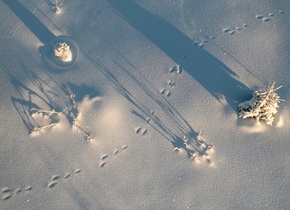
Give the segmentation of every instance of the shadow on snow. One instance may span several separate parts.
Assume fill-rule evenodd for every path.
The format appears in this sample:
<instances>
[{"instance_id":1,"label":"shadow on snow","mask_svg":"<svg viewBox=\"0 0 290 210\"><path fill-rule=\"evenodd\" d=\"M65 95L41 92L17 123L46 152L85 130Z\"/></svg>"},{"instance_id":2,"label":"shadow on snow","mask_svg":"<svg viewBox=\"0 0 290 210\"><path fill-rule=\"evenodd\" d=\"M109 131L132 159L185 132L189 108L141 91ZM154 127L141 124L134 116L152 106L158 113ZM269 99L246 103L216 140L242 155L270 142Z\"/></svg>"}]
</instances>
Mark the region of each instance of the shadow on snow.
<instances>
[{"instance_id":1,"label":"shadow on snow","mask_svg":"<svg viewBox=\"0 0 290 210\"><path fill-rule=\"evenodd\" d=\"M134 106L131 110L132 114L144 121L154 130L166 139L171 142L174 148L183 149L190 158L194 153L198 153L199 156L203 156L207 154L207 151L211 145L199 140L198 134L178 111L165 99L160 95L159 91L154 88L146 78L142 75L135 76L125 68L117 64L124 74L138 85L136 86L141 88L149 98L145 98L151 100L155 103L156 107L161 108L162 112L155 113L155 111L147 107L142 99L143 97L133 91L129 90L114 74L114 73L100 62L93 58L87 53L87 58L103 73L112 84L116 91L129 101ZM165 115L166 120L162 119ZM189 147L186 145L188 140Z\"/></svg>"},{"instance_id":2,"label":"shadow on snow","mask_svg":"<svg viewBox=\"0 0 290 210\"><path fill-rule=\"evenodd\" d=\"M29 133L32 133L34 129L40 126L39 122L32 116L37 110L54 111L58 113L63 113L67 120L70 125L73 126L74 120L73 116L76 115L75 112L78 112L75 107L72 107L72 102L70 97L69 99L69 94L74 94L75 96L74 100L78 103L78 102L82 101L85 96L92 98L100 95L100 91L96 90L93 88L84 84L78 85L71 83L63 84L59 84L46 72L44 78L40 76L26 66L22 64L22 69L25 75L25 78L18 79L17 77L13 75L0 63L0 66L7 76L13 86L18 93L20 97L11 97L13 105L20 116L23 122ZM21 80L27 80L27 78L30 85L28 86L24 84ZM52 120L58 122L58 121L59 120Z\"/></svg>"},{"instance_id":3,"label":"shadow on snow","mask_svg":"<svg viewBox=\"0 0 290 210\"><path fill-rule=\"evenodd\" d=\"M202 49L194 46L194 42L188 37L168 22L163 19L152 14L141 7L131 0L125 0L121 1L117 0L107 0L121 17L127 22L164 52L184 70L187 72L220 102L224 98L233 110L237 110L237 103L246 96L250 96L250 92L249 88L235 78L236 74L219 60L209 53Z\"/></svg>"},{"instance_id":4,"label":"shadow on snow","mask_svg":"<svg viewBox=\"0 0 290 210\"><path fill-rule=\"evenodd\" d=\"M36 17L25 7L17 0L3 0L3 1L14 13L29 29L30 31L34 33L37 38L45 45L47 45L53 40L56 38L54 34Z\"/></svg>"}]
</instances>

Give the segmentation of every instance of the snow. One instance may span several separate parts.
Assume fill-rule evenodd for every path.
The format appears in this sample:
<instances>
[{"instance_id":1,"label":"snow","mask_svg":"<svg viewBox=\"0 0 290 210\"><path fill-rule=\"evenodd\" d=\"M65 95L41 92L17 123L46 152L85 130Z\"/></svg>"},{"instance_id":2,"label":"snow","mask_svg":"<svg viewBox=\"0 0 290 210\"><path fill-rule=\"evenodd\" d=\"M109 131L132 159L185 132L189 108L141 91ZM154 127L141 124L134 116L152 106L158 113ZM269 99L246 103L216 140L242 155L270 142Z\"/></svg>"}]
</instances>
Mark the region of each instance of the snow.
<instances>
[{"instance_id":1,"label":"snow","mask_svg":"<svg viewBox=\"0 0 290 210\"><path fill-rule=\"evenodd\" d=\"M55 56L61 60L61 61L66 62L71 62L72 60L72 53L70 49L69 50L70 46L67 43L63 42L61 43L56 43L55 47L54 48L54 52Z\"/></svg>"},{"instance_id":2,"label":"snow","mask_svg":"<svg viewBox=\"0 0 290 210\"><path fill-rule=\"evenodd\" d=\"M126 0L70 1L2 0L0 6L0 33L0 88L1 143L0 148L0 209L206 209L290 209L290 158L289 103L290 99L289 84L289 19L290 3L284 0L272 1L233 1L229 0L211 1L174 0ZM240 119L238 115L238 104L251 99L253 90L265 89L274 82L283 88L276 91L282 100L279 106L271 127L263 121L258 122L254 119ZM66 42L70 47L72 59L65 62L54 55L55 44ZM41 127L40 131L32 132Z\"/></svg>"},{"instance_id":3,"label":"snow","mask_svg":"<svg viewBox=\"0 0 290 210\"><path fill-rule=\"evenodd\" d=\"M266 124L271 125L273 124L275 114L278 112L277 109L280 106L278 105L281 101L281 100L279 96L275 91L281 88L283 86L277 87L279 88L274 88L275 84L275 82L270 86L269 86L267 90L263 92L258 91L254 91L253 93L253 97L250 101L246 101L239 104L238 107L239 113L239 117L242 117L243 119L248 118L253 118L257 120L258 121L261 119L266 121Z\"/></svg>"}]
</instances>

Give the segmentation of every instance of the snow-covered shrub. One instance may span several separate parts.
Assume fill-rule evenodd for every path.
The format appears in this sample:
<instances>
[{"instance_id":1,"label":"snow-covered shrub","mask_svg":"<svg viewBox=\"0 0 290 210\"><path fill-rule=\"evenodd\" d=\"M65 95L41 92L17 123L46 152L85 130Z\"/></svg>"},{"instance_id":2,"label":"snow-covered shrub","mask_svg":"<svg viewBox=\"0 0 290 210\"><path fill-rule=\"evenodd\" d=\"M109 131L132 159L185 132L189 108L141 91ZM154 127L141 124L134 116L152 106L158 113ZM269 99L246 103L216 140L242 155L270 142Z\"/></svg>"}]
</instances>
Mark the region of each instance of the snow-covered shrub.
<instances>
[{"instance_id":1,"label":"snow-covered shrub","mask_svg":"<svg viewBox=\"0 0 290 210\"><path fill-rule=\"evenodd\" d=\"M262 120L266 121L267 125L272 125L274 118L274 116L277 112L278 104L281 101L280 96L274 92L282 87L283 86L279 86L278 88L273 87L275 86L275 82L266 89L268 90L260 91L255 91L253 92L253 96L251 100L243 102L238 105L239 117L242 117L243 119L248 118L253 118L257 120L257 121Z\"/></svg>"},{"instance_id":2,"label":"snow-covered shrub","mask_svg":"<svg viewBox=\"0 0 290 210\"><path fill-rule=\"evenodd\" d=\"M70 46L65 42L61 42L63 43L57 43L55 46L54 52L55 56L65 62L69 62L72 61L72 53L70 49Z\"/></svg>"},{"instance_id":3,"label":"snow-covered shrub","mask_svg":"<svg viewBox=\"0 0 290 210\"><path fill-rule=\"evenodd\" d=\"M63 5L60 3L59 4L57 0L54 1L53 3L51 0L51 7L55 12L56 13L60 13L61 11L60 7Z\"/></svg>"}]
</instances>

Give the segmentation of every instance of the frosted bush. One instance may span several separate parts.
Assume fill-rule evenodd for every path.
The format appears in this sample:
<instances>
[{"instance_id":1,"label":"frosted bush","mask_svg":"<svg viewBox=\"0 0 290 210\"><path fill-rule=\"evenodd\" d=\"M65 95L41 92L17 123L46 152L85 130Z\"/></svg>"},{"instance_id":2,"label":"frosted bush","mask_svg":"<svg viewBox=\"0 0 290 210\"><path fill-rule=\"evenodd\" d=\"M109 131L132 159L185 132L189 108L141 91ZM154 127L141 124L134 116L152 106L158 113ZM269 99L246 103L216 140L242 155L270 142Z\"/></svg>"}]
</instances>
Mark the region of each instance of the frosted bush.
<instances>
[{"instance_id":1,"label":"frosted bush","mask_svg":"<svg viewBox=\"0 0 290 210\"><path fill-rule=\"evenodd\" d=\"M60 3L59 4L57 0L53 1L55 2L51 2L51 7L56 13L60 13L61 11L60 7L63 5Z\"/></svg>"},{"instance_id":2,"label":"frosted bush","mask_svg":"<svg viewBox=\"0 0 290 210\"><path fill-rule=\"evenodd\" d=\"M278 105L281 101L280 96L274 92L282 87L282 86L277 87L279 88L274 88L275 84L275 82L266 89L268 90L262 91L255 91L253 92L253 96L251 100L243 102L238 105L239 117L242 117L243 119L248 118L253 118L257 120L257 121L262 120L264 120L267 124L268 125L272 125L272 124L274 120L274 116L277 112Z\"/></svg>"},{"instance_id":3,"label":"frosted bush","mask_svg":"<svg viewBox=\"0 0 290 210\"><path fill-rule=\"evenodd\" d=\"M57 43L55 46L54 52L55 56L65 62L69 62L72 61L72 53L70 49L70 47L67 43L63 42L61 43Z\"/></svg>"}]
</instances>

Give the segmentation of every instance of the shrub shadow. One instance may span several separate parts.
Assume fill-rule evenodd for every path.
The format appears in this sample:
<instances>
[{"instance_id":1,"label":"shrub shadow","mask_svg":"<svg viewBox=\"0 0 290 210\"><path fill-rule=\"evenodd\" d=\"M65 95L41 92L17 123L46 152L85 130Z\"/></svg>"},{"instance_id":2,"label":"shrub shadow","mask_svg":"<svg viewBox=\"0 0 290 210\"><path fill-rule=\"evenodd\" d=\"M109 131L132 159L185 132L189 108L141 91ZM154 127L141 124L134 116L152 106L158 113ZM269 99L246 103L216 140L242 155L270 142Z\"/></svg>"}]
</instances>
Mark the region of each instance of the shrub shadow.
<instances>
[{"instance_id":1,"label":"shrub shadow","mask_svg":"<svg viewBox=\"0 0 290 210\"><path fill-rule=\"evenodd\" d=\"M205 50L198 47L194 47L194 42L188 37L164 19L154 15L147 11L131 0L125 0L121 1L117 0L107 0L116 12L118 14L127 22L164 52L184 70L188 73L219 101L222 102L223 98L225 99L232 109L236 110L238 102L244 99L244 96L249 96L251 90L235 78L237 75L223 63Z\"/></svg>"},{"instance_id":2,"label":"shrub shadow","mask_svg":"<svg viewBox=\"0 0 290 210\"><path fill-rule=\"evenodd\" d=\"M56 38L54 34L36 17L25 7L17 0L3 0L3 1L14 13L29 29L44 45L48 45L52 40Z\"/></svg>"},{"instance_id":3,"label":"shrub shadow","mask_svg":"<svg viewBox=\"0 0 290 210\"><path fill-rule=\"evenodd\" d=\"M71 37L65 36L60 36L56 37L43 23L24 6L17 0L2 0L24 24L43 44L39 49L40 54L42 55L42 59L45 64L48 64L50 68L47 68L50 72L55 73L61 73L71 68L76 62L79 53L79 49L77 44ZM68 62L64 62L54 56L54 46L59 42L65 42L69 45L72 52L72 61ZM47 1L51 3L53 2Z\"/></svg>"}]
</instances>

